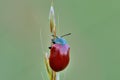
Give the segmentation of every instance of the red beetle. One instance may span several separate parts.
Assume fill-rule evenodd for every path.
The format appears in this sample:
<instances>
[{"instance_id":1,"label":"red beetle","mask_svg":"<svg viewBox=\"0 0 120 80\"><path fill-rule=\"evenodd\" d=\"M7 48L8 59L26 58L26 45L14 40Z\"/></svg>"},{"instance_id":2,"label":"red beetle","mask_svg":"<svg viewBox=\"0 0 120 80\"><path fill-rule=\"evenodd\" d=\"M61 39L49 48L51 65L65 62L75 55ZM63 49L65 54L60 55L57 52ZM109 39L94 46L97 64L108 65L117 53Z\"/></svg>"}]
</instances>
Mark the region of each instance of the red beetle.
<instances>
[{"instance_id":1,"label":"red beetle","mask_svg":"<svg viewBox=\"0 0 120 80\"><path fill-rule=\"evenodd\" d=\"M54 9L52 5L51 5L49 17L50 21L50 30L52 34L53 32L53 36L52 43L51 47L49 47L50 49L49 64L52 70L56 72L58 72L66 68L69 63L70 57L70 48L68 44L67 43L67 42L63 37L67 35L70 35L71 33L64 35L60 37L57 37L56 34L56 30L55 26L56 26L55 22Z\"/></svg>"},{"instance_id":2,"label":"red beetle","mask_svg":"<svg viewBox=\"0 0 120 80\"><path fill-rule=\"evenodd\" d=\"M57 72L62 70L66 68L69 63L70 57L70 48L65 39L61 37L57 37L54 39L52 39L52 43L53 43L51 47L50 48L50 53L49 62L50 66L52 69L53 70Z\"/></svg>"}]
</instances>

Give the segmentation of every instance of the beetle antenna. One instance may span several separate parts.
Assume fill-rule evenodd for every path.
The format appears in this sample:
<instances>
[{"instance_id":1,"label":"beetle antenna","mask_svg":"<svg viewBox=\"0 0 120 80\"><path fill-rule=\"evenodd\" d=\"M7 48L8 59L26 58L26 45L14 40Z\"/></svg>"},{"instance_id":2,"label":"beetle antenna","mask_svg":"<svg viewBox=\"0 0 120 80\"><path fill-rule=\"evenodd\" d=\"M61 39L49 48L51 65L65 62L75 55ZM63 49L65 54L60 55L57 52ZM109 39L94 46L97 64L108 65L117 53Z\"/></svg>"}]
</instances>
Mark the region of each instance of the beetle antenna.
<instances>
[{"instance_id":1,"label":"beetle antenna","mask_svg":"<svg viewBox=\"0 0 120 80\"><path fill-rule=\"evenodd\" d=\"M57 38L58 38L58 36L52 35L51 34L52 37Z\"/></svg>"},{"instance_id":2,"label":"beetle antenna","mask_svg":"<svg viewBox=\"0 0 120 80\"><path fill-rule=\"evenodd\" d=\"M70 33L60 36L62 37L67 36L72 34Z\"/></svg>"}]
</instances>

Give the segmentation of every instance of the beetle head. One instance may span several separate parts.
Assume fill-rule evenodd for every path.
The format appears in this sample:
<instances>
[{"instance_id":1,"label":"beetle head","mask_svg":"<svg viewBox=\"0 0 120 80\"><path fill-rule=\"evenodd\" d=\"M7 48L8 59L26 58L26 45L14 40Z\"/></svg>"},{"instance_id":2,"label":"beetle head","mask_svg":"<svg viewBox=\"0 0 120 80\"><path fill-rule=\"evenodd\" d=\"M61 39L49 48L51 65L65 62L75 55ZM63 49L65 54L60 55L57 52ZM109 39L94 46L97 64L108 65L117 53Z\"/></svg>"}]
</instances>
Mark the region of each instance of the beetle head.
<instances>
[{"instance_id":1,"label":"beetle head","mask_svg":"<svg viewBox=\"0 0 120 80\"><path fill-rule=\"evenodd\" d=\"M70 33L63 35L59 37L57 36L51 35L55 38L52 39L52 43L55 44L60 44L64 45L67 44L67 41L62 37L67 36L72 34Z\"/></svg>"}]
</instances>

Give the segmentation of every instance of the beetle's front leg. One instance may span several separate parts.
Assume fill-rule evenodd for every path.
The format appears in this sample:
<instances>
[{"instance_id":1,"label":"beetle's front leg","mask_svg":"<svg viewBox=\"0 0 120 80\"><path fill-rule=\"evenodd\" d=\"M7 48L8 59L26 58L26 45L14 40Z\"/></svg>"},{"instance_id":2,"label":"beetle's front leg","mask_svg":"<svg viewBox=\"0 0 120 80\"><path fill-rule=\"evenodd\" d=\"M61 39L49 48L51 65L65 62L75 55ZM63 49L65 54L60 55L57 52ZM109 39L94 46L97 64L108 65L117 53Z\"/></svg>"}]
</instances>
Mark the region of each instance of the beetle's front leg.
<instances>
[{"instance_id":1,"label":"beetle's front leg","mask_svg":"<svg viewBox=\"0 0 120 80\"><path fill-rule=\"evenodd\" d=\"M51 39L51 45L55 44L56 44L54 40L55 39ZM50 49L52 48L50 47L52 46L48 47Z\"/></svg>"}]
</instances>

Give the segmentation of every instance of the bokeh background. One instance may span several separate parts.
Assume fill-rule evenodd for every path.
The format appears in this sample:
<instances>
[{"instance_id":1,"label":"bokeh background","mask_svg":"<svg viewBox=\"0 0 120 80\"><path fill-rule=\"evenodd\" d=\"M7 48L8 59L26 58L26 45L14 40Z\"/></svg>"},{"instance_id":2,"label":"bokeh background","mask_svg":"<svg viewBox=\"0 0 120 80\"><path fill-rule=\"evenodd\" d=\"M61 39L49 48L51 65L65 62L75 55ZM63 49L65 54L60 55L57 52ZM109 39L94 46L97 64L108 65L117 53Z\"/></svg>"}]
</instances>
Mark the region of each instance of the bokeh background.
<instances>
[{"instance_id":1,"label":"bokeh background","mask_svg":"<svg viewBox=\"0 0 120 80\"><path fill-rule=\"evenodd\" d=\"M116 80L120 80L120 24L120 9L119 0L54 0L55 14L56 18L57 30L57 35L62 35L71 32L72 34L71 36L65 37L71 47L71 60L69 65L63 72L62 70L60 77L62 78L59 80ZM45 67L43 58L45 53L50 51L47 49L50 45L50 40L49 21L48 19L50 6L51 4L50 0L0 0L0 80L48 80L47 73ZM59 15L59 20L58 18Z\"/></svg>"}]
</instances>

